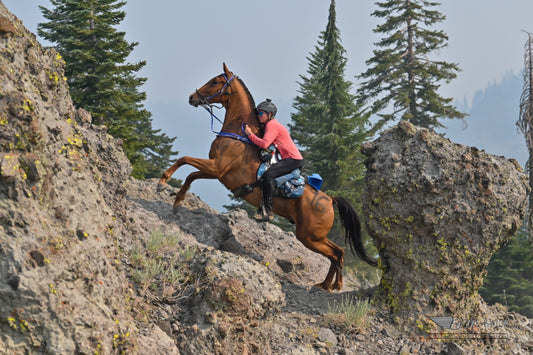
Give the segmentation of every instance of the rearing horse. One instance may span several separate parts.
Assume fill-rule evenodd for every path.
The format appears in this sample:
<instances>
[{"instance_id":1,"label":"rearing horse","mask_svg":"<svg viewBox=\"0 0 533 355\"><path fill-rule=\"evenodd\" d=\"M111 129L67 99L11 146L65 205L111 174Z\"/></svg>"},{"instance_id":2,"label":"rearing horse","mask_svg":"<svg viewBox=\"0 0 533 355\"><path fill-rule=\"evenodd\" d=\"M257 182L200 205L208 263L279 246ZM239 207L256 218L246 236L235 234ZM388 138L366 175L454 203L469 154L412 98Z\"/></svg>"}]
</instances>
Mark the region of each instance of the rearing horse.
<instances>
[{"instance_id":1,"label":"rearing horse","mask_svg":"<svg viewBox=\"0 0 533 355\"><path fill-rule=\"evenodd\" d=\"M248 124L254 133L259 133L261 129L257 116L254 101L244 83L230 72L224 62L223 73L213 78L189 96L189 103L194 106L218 103L223 105L226 111L221 132L213 142L209 154L209 159L202 159L185 156L180 158L168 169L163 174L159 182L159 187L163 187L177 169L185 164L193 166L199 170L190 174L177 194L174 204L174 212L183 199L192 182L197 179L217 179L232 192L243 185L256 183L256 172L261 162L257 147L242 140L242 123ZM334 222L334 204L337 205L352 251L363 260L373 266L377 264L375 259L367 254L362 241L360 221L355 211L345 199L340 197L332 198L306 184L303 196L296 199L285 199L277 197L273 199L273 209L275 213L295 222L296 237L308 248L327 257L331 262L330 268L324 281L316 286L328 291L341 289L343 282L342 270L344 262L344 250L326 238ZM262 192L256 187L253 191L243 196L245 200L257 207L261 204Z\"/></svg>"}]
</instances>

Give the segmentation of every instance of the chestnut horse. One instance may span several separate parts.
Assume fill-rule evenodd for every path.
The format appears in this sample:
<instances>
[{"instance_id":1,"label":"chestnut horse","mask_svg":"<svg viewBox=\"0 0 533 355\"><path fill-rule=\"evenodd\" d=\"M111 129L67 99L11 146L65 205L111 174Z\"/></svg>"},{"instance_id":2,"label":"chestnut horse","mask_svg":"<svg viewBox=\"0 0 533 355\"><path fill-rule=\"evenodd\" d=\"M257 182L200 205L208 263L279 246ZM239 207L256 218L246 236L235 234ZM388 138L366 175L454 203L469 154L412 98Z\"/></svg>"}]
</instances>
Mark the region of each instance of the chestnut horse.
<instances>
[{"instance_id":1,"label":"chestnut horse","mask_svg":"<svg viewBox=\"0 0 533 355\"><path fill-rule=\"evenodd\" d=\"M202 159L185 156L181 158L163 173L158 185L161 189L178 168L185 164L191 165L199 170L190 174L177 194L174 206L174 212L192 183L195 179L217 179L229 190L234 191L243 185L256 183L256 173L261 162L258 147L247 142L242 132L242 124L247 123L254 133L262 134L257 116L254 101L244 83L230 72L224 62L223 73L213 78L189 97L189 103L195 107L209 105L216 103L223 105L226 111L221 131L210 147L209 159ZM324 281L316 286L328 291L341 289L343 283L342 270L344 262L344 250L326 238L334 222L334 203L337 206L346 231L346 239L349 240L352 252L371 265L375 266L377 261L366 253L361 237L361 226L356 212L344 198L338 197L332 198L306 184L303 196L295 199L273 198L273 209L275 213L294 222L296 237L308 248L327 257L331 262L330 268ZM261 204L262 193L259 188L255 188L242 198L257 207Z\"/></svg>"}]
</instances>

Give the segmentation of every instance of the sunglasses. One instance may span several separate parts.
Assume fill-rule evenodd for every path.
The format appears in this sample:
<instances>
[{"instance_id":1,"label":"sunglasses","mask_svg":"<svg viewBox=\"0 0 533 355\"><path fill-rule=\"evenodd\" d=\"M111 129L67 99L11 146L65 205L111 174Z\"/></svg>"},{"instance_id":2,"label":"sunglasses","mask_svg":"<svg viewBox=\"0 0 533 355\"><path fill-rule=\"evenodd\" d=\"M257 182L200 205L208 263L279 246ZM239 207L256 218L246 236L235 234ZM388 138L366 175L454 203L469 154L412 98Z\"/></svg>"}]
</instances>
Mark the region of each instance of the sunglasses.
<instances>
[{"instance_id":1,"label":"sunglasses","mask_svg":"<svg viewBox=\"0 0 533 355\"><path fill-rule=\"evenodd\" d=\"M266 112L264 111L257 111L257 115L259 116L263 116L261 115L266 114Z\"/></svg>"}]
</instances>

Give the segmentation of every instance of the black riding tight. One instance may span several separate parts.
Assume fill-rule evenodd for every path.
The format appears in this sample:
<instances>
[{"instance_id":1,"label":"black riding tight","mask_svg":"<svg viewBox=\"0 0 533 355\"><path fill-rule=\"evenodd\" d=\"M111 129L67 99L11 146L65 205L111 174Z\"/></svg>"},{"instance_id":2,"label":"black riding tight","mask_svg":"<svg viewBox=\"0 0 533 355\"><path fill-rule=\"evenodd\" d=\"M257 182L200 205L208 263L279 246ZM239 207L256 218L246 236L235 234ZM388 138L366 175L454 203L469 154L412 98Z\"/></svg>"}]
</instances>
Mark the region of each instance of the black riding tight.
<instances>
[{"instance_id":1,"label":"black riding tight","mask_svg":"<svg viewBox=\"0 0 533 355\"><path fill-rule=\"evenodd\" d=\"M273 165L267 169L263 176L263 199L266 205L268 203L272 200L272 190L274 186L274 179L278 177L289 173L296 169L303 167L303 160L300 160L288 158L289 159L284 159Z\"/></svg>"}]
</instances>

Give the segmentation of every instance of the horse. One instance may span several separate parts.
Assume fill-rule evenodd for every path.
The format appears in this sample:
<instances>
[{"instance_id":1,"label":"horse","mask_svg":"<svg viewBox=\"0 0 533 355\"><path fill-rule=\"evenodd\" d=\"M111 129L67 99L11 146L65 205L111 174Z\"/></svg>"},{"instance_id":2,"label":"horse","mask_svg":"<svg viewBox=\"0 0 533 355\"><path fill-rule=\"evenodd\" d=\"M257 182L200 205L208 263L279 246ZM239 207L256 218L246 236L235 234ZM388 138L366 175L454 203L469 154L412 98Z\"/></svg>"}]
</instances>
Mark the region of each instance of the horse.
<instances>
[{"instance_id":1,"label":"horse","mask_svg":"<svg viewBox=\"0 0 533 355\"><path fill-rule=\"evenodd\" d=\"M255 134L262 134L253 98L242 80L233 74L223 62L223 73L214 77L199 89L195 90L189 97L189 104L195 107L219 104L226 108L221 130L211 145L208 159L202 159L185 156L180 158L168 169L163 173L158 184L158 189L163 190L167 182L180 166L187 164L198 169L188 175L177 194L173 207L175 213L193 181L197 179L218 179L229 191L235 191L245 185L253 185L256 180L256 173L261 162L258 148L248 141L243 132L243 125L247 124ZM278 215L286 218L295 224L295 236L307 248L328 258L331 263L325 280L315 286L327 291L341 290L343 283L342 271L344 263L344 250L329 240L327 236L334 223L334 205L336 205L345 230L345 240L349 241L352 252L370 265L377 266L376 260L367 253L362 242L361 225L358 215L346 199L339 197L331 197L307 184L306 183L303 196L293 199L273 197L273 211ZM260 188L254 188L243 196L244 200L257 207L261 205L262 194Z\"/></svg>"}]
</instances>

